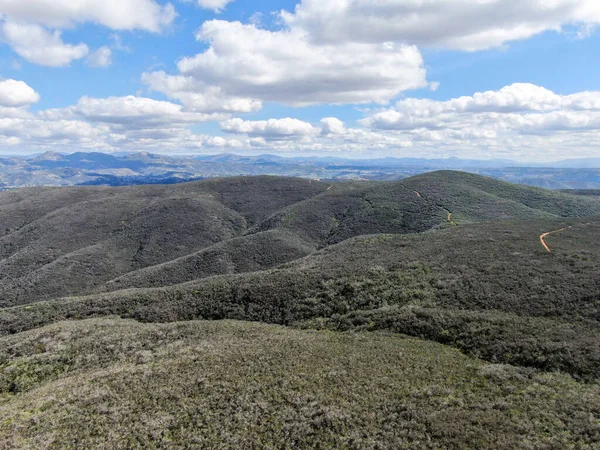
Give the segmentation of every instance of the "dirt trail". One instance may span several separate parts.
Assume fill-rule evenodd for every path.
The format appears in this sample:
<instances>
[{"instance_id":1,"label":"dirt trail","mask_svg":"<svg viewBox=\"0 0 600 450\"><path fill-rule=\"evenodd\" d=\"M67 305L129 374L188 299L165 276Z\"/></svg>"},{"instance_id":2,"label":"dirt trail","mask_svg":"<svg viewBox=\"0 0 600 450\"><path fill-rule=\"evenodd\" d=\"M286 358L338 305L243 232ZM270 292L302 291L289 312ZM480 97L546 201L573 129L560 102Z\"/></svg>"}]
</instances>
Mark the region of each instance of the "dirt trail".
<instances>
[{"instance_id":1,"label":"dirt trail","mask_svg":"<svg viewBox=\"0 0 600 450\"><path fill-rule=\"evenodd\" d=\"M447 219L450 224L454 226L459 226L453 221L452 216L453 214L450 212L448 212L448 217Z\"/></svg>"},{"instance_id":2,"label":"dirt trail","mask_svg":"<svg viewBox=\"0 0 600 450\"><path fill-rule=\"evenodd\" d=\"M558 230L553 231L544 233L540 236L540 240L545 249L550 253L552 253L552 251L545 239L550 235L562 232L572 228L572 226L568 226L570 227L565 227Z\"/></svg>"},{"instance_id":3,"label":"dirt trail","mask_svg":"<svg viewBox=\"0 0 600 450\"><path fill-rule=\"evenodd\" d=\"M447 219L448 223L453 226L459 226L454 222L452 218L453 213L448 209L440 205L434 205L437 207L442 209L448 213ZM414 191L418 198L420 198L426 201L426 203L430 201L424 197L419 191ZM403 187L406 189L405 185Z\"/></svg>"},{"instance_id":4,"label":"dirt trail","mask_svg":"<svg viewBox=\"0 0 600 450\"><path fill-rule=\"evenodd\" d=\"M540 236L540 240L545 249L550 253L552 253L552 249L549 246L546 241L546 238L551 235L563 232L570 229L574 228L574 225L566 227L553 231L544 233ZM579 224L582 226L589 226L599 222L588 222L590 223Z\"/></svg>"}]
</instances>

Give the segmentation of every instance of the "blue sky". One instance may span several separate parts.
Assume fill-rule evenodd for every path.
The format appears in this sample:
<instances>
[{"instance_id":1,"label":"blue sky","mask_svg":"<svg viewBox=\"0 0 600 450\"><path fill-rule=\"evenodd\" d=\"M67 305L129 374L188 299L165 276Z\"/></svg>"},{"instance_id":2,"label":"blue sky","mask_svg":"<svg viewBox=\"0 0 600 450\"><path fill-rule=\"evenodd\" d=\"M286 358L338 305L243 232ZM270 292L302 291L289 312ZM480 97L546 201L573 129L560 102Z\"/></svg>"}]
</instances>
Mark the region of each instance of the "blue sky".
<instances>
[{"instance_id":1,"label":"blue sky","mask_svg":"<svg viewBox=\"0 0 600 450\"><path fill-rule=\"evenodd\" d=\"M399 156L497 158L537 161L579 157L600 157L600 33L595 32L600 19L600 5L594 0L529 0L518 5L508 0L492 0L475 5L469 0L362 0L300 1L192 0L186 1L122 0L110 6L103 0L7 0L0 5L0 154L38 153L44 151L146 151L177 154L197 154L218 152L335 155L352 157Z\"/></svg>"}]
</instances>

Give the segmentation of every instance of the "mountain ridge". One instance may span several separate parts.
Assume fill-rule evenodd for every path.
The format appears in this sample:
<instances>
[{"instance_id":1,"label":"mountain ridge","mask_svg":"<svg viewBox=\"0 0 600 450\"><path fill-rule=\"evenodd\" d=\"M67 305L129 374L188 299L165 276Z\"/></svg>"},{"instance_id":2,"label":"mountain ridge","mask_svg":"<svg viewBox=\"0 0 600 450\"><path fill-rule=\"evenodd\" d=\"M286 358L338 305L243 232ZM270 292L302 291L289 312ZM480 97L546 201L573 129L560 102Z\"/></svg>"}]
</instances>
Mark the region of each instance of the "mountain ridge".
<instances>
[{"instance_id":1,"label":"mountain ridge","mask_svg":"<svg viewBox=\"0 0 600 450\"><path fill-rule=\"evenodd\" d=\"M315 157L309 156L287 157L272 155L247 156L232 154L225 154L202 156L172 156L145 152L108 154L98 152L65 154L48 152L29 157L0 158L0 190L28 186L102 185L117 186L155 184L172 184L214 177L271 175L301 177L311 179L393 181L436 170L454 170L467 171L515 183L555 189L600 189L600 161L580 160L544 164L522 163L506 160L462 160L458 158L436 159L412 158L347 159L335 157Z\"/></svg>"}]
</instances>

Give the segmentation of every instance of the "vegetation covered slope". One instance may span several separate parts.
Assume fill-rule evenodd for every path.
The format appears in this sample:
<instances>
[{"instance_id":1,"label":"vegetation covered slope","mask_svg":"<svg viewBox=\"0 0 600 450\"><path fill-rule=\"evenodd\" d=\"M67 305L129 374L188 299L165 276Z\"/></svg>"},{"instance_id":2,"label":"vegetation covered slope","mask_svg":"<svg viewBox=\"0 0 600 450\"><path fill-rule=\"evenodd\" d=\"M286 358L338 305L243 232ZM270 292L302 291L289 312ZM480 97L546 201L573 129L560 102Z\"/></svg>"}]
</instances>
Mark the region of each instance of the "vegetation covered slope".
<instances>
[{"instance_id":1,"label":"vegetation covered slope","mask_svg":"<svg viewBox=\"0 0 600 450\"><path fill-rule=\"evenodd\" d=\"M15 194L11 192L0 194L0 221L5 234L0 239L0 305L7 306L55 297L89 292L99 285L130 271L166 262L241 235L257 221L268 216L281 208L324 191L329 185L306 180L267 177L212 180L175 186L151 186L120 188L90 188L34 189Z\"/></svg>"},{"instance_id":2,"label":"vegetation covered slope","mask_svg":"<svg viewBox=\"0 0 600 450\"><path fill-rule=\"evenodd\" d=\"M37 189L0 193L0 306L11 306L55 298L124 288L172 285L212 275L267 269L357 236L382 233L406 234L476 222L504 219L575 217L600 214L600 199L566 194L504 183L478 176L455 172L437 172L397 182L340 183L332 185L314 181L272 177L216 179L173 186L141 186L111 189L90 187Z\"/></svg>"},{"instance_id":3,"label":"vegetation covered slope","mask_svg":"<svg viewBox=\"0 0 600 450\"><path fill-rule=\"evenodd\" d=\"M465 356L441 345L390 335L308 332L266 325L230 322L193 322L164 325L144 325L128 321L107 319L58 324L0 340L0 446L23 449L56 448L377 448L436 449L471 448L503 449L524 448L593 448L599 440L600 386L579 384L566 376L485 363Z\"/></svg>"},{"instance_id":4,"label":"vegetation covered slope","mask_svg":"<svg viewBox=\"0 0 600 450\"><path fill-rule=\"evenodd\" d=\"M594 448L600 440L600 240L600 198L516 186L457 172L441 172L390 183L358 182L334 184L282 178L243 178L203 181L183 185L118 188L34 189L0 194L0 415L0 448L480 448Z\"/></svg>"},{"instance_id":5,"label":"vegetation covered slope","mask_svg":"<svg viewBox=\"0 0 600 450\"><path fill-rule=\"evenodd\" d=\"M58 320L115 314L148 322L162 322L201 319L236 319L334 329L386 329L450 344L487 360L568 372L578 377L597 378L600 372L600 275L597 269L600 252L596 251L600 223L588 225L582 219L556 220L497 222L456 227L412 235L378 235L355 238L275 269L250 273L211 277L169 287L125 290L79 298L61 299L0 311L0 332L5 334L23 331ZM556 234L548 239L555 252L549 254L540 243L539 235L550 229L561 229L571 224L578 238L561 244L569 235Z\"/></svg>"}]
</instances>

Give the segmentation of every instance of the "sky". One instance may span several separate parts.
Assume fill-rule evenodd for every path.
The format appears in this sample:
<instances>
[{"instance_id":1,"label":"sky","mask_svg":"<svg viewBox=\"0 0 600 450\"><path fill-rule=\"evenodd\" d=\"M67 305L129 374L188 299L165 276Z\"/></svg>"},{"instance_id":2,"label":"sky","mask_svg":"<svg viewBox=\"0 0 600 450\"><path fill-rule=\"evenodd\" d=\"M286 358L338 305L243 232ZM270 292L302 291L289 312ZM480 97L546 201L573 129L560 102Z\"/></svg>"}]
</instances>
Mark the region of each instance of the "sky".
<instances>
[{"instance_id":1,"label":"sky","mask_svg":"<svg viewBox=\"0 0 600 450\"><path fill-rule=\"evenodd\" d=\"M600 156L600 2L593 0L298 0L0 0L0 155L34 154L44 152L139 152L192 155L221 153L336 156L353 158L394 157L505 159L536 162Z\"/></svg>"}]
</instances>

